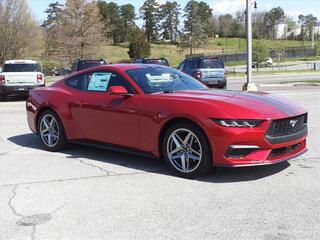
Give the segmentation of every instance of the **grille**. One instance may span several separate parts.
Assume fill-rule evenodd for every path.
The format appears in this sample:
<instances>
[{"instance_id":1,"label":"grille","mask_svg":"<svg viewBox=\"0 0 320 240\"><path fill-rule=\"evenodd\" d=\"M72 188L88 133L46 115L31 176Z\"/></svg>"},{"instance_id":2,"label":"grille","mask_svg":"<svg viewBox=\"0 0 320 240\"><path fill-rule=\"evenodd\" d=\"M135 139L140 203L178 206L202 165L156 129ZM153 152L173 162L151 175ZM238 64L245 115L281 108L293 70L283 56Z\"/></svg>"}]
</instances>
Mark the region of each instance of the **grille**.
<instances>
[{"instance_id":1,"label":"grille","mask_svg":"<svg viewBox=\"0 0 320 240\"><path fill-rule=\"evenodd\" d=\"M272 150L269 156L269 160L271 158L279 157L279 156L287 154L297 150L301 145L301 143L299 143L291 146L275 149Z\"/></svg>"},{"instance_id":2,"label":"grille","mask_svg":"<svg viewBox=\"0 0 320 240\"><path fill-rule=\"evenodd\" d=\"M275 120L273 121L272 122L267 132L267 135L273 137L284 136L299 132L299 131L303 130L307 122L307 114L306 114L298 116L284 119Z\"/></svg>"}]
</instances>

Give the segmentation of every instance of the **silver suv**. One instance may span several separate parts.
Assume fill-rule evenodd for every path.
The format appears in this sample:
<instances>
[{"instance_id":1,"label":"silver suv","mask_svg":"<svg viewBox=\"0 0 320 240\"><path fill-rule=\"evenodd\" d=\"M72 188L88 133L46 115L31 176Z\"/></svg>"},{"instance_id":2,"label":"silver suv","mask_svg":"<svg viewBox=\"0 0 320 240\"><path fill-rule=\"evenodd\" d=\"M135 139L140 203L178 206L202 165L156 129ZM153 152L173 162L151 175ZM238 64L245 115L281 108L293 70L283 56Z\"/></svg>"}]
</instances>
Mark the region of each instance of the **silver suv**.
<instances>
[{"instance_id":1,"label":"silver suv","mask_svg":"<svg viewBox=\"0 0 320 240\"><path fill-rule=\"evenodd\" d=\"M179 66L178 69L179 70L195 78L203 83L209 87L226 88L227 79L227 75L224 64L222 60L216 57L212 57L208 56L209 57L193 57L185 59Z\"/></svg>"}]
</instances>

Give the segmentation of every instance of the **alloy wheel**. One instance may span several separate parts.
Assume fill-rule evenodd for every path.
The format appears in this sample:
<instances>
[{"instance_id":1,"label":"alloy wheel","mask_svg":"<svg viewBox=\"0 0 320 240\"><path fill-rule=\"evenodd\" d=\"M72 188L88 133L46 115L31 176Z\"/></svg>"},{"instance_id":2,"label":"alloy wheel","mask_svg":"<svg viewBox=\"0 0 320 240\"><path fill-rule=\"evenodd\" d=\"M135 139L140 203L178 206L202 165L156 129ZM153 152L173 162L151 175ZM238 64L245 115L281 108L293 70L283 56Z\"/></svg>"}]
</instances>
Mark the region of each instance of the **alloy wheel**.
<instances>
[{"instance_id":1,"label":"alloy wheel","mask_svg":"<svg viewBox=\"0 0 320 240\"><path fill-rule=\"evenodd\" d=\"M170 161L173 166L179 171L183 173L189 173L195 170L199 165L201 161L202 157L202 147L200 142L198 138L191 130L183 128L179 128L172 132L169 137L167 143L167 154Z\"/></svg>"},{"instance_id":2,"label":"alloy wheel","mask_svg":"<svg viewBox=\"0 0 320 240\"><path fill-rule=\"evenodd\" d=\"M45 114L47 115L43 116L40 122L40 135L43 142L47 147L51 148L53 147L58 143L59 139L59 127L58 123L56 119L53 115L49 114Z\"/></svg>"}]
</instances>

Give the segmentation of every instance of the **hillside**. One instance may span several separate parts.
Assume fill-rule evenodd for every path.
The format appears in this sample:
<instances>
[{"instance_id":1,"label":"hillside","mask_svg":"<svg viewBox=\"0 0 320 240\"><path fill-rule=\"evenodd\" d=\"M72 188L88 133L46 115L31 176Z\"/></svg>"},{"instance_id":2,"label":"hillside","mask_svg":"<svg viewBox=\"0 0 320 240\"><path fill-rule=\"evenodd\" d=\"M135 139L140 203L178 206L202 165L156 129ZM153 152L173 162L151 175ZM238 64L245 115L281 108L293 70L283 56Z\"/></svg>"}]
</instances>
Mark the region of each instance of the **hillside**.
<instances>
[{"instance_id":1,"label":"hillside","mask_svg":"<svg viewBox=\"0 0 320 240\"><path fill-rule=\"evenodd\" d=\"M245 39L231 38L227 39L219 38L214 39L210 39L204 48L196 49L196 53L211 53L220 54L226 51L229 53L233 53L239 51L245 51L246 47ZM182 53L180 53L176 45L166 44L152 44L151 57L163 57L167 58L172 66L176 66L184 59L186 54L189 52L186 50ZM127 53L128 49L128 44L121 44L117 46L111 45L106 45L100 48L96 57L100 57L105 59L109 62L115 63L122 62L129 62L130 60ZM302 46L301 41L289 40L265 40L271 48L283 47ZM303 43L307 46L311 44L310 40ZM261 41L259 40L253 40L256 41Z\"/></svg>"}]
</instances>

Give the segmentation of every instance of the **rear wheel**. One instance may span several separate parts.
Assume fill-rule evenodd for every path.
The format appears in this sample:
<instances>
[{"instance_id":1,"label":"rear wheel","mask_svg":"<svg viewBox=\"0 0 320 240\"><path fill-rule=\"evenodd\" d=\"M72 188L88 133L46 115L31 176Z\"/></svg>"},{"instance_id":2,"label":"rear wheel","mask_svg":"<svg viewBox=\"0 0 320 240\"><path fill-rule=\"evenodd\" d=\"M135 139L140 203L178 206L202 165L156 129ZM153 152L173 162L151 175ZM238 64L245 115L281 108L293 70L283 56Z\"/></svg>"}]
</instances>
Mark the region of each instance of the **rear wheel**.
<instances>
[{"instance_id":1,"label":"rear wheel","mask_svg":"<svg viewBox=\"0 0 320 240\"><path fill-rule=\"evenodd\" d=\"M61 150L65 148L67 143L67 139L65 133L62 123L58 116L55 112L48 110L49 111L44 111L39 118L38 124L39 134L42 143L44 148L49 151L57 151Z\"/></svg>"},{"instance_id":2,"label":"rear wheel","mask_svg":"<svg viewBox=\"0 0 320 240\"><path fill-rule=\"evenodd\" d=\"M6 101L7 99L7 95L2 93L1 92L0 99L2 101Z\"/></svg>"},{"instance_id":3,"label":"rear wheel","mask_svg":"<svg viewBox=\"0 0 320 240\"><path fill-rule=\"evenodd\" d=\"M163 154L168 165L180 176L187 178L193 178L201 175L206 173L210 169L211 165L211 155L210 146L204 134L200 128L194 125L187 122L181 122L170 127L165 134L164 139L162 144L162 148Z\"/></svg>"}]
</instances>

